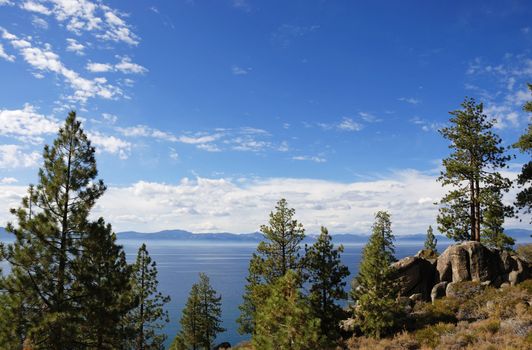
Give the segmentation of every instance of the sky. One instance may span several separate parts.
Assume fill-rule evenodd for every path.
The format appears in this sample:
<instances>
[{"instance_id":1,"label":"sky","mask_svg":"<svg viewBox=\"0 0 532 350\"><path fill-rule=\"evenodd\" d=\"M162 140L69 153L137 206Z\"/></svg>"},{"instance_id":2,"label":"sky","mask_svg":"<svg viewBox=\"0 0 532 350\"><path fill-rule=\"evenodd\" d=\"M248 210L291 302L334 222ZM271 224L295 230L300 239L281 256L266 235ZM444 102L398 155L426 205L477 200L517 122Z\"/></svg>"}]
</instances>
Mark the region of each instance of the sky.
<instances>
[{"instance_id":1,"label":"sky","mask_svg":"<svg viewBox=\"0 0 532 350\"><path fill-rule=\"evenodd\" d=\"M134 230L145 232L179 228L197 232L254 232L266 221L277 200L284 196L309 233L316 233L323 224L333 233L368 233L377 210L390 210L396 234L418 233L435 224L437 202L445 191L436 180L441 170L441 160L449 154L448 143L438 133L467 95L483 103L506 147L515 142L531 120L521 107L531 96L525 84L532 81L532 4L528 1L294 1L224 0L210 1L0 0L0 226L13 219L7 210L18 205L29 183L36 183L43 145L52 141L70 109L76 111L97 152L99 175L109 187L94 209L92 216L103 216L117 231ZM503 174L513 179L527 158L517 153ZM528 228L528 220L509 219L507 228ZM504 199L510 204L515 189Z\"/></svg>"}]
</instances>

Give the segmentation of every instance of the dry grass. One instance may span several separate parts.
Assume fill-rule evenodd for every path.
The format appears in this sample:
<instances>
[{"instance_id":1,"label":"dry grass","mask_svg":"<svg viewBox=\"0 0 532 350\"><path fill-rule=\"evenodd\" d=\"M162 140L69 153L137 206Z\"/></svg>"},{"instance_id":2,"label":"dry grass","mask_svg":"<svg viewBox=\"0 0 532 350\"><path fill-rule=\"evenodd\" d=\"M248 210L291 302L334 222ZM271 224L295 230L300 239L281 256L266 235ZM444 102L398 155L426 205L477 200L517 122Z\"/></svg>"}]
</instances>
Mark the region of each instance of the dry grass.
<instances>
[{"instance_id":1,"label":"dry grass","mask_svg":"<svg viewBox=\"0 0 532 350\"><path fill-rule=\"evenodd\" d=\"M463 287L464 293L460 293L457 298L444 298L433 304L423 303L416 306L407 326L409 331L404 331L392 337L378 340L364 337L353 337L346 342L347 349L378 349L382 350L403 349L469 349L473 350L504 349L532 349L532 280L528 280L517 286L501 289L488 288L477 294L466 292L477 289L470 283L464 283Z\"/></svg>"}]
</instances>

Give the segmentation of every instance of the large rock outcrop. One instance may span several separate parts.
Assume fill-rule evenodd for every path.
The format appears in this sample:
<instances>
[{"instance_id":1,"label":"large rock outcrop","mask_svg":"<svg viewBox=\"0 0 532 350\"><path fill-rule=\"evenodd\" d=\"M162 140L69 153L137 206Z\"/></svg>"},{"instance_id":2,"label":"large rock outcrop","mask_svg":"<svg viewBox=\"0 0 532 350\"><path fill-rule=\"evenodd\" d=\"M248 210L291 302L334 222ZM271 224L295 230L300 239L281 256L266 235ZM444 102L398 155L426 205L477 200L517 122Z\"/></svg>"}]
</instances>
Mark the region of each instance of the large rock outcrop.
<instances>
[{"instance_id":1,"label":"large rock outcrop","mask_svg":"<svg viewBox=\"0 0 532 350\"><path fill-rule=\"evenodd\" d=\"M505 283L513 285L530 277L530 267L528 262L509 252L488 248L479 242L469 241L449 246L437 259L428 259L422 251L415 256L402 259L394 264L401 282L401 296L409 296L416 294L421 294L424 300L433 300L444 295L447 285L454 283L465 281L479 282L483 285L489 285L498 287Z\"/></svg>"}]
</instances>

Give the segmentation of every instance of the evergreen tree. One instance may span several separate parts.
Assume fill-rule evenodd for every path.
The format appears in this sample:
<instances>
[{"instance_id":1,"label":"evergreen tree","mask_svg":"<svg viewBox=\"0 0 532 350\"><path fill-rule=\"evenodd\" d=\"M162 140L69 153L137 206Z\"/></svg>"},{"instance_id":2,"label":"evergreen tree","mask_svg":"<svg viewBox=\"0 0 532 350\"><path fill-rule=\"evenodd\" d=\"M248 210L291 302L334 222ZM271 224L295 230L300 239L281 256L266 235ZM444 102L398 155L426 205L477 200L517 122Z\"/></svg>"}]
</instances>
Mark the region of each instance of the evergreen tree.
<instances>
[{"instance_id":1,"label":"evergreen tree","mask_svg":"<svg viewBox=\"0 0 532 350\"><path fill-rule=\"evenodd\" d=\"M486 243L493 245L501 241L512 242L503 232L502 224L505 216L512 216L512 207L502 205L502 193L508 191L511 184L510 180L502 176L498 170L505 168L510 157L505 154L500 139L492 130L493 124L483 112L483 104L478 104L472 99L466 99L462 104L463 109L450 112L452 126L444 128L439 132L451 142L450 147L453 151L449 157L443 160L444 170L439 178L443 186L453 187L442 199L437 220L439 231L456 240L471 240L480 241L483 236ZM491 214L491 221L487 224L486 219Z\"/></svg>"},{"instance_id":2,"label":"evergreen tree","mask_svg":"<svg viewBox=\"0 0 532 350\"><path fill-rule=\"evenodd\" d=\"M239 308L241 312L238 322L240 326L238 330L242 333L253 333L256 310L260 303L267 299L269 289L268 286L284 275L290 270L301 272L301 260L299 254L300 244L305 235L303 226L294 219L295 210L287 207L286 199L281 199L277 204L274 212L270 213L269 225L260 226L265 240L259 243L257 250L250 261L248 277L242 304Z\"/></svg>"},{"instance_id":3,"label":"evergreen tree","mask_svg":"<svg viewBox=\"0 0 532 350\"><path fill-rule=\"evenodd\" d=\"M269 297L259 307L256 317L256 328L252 339L252 343L255 349L268 350L307 350L322 349L320 335L320 321L315 316L308 302L301 294L299 290L300 278L297 272L289 270L284 277L280 278L272 285Z\"/></svg>"},{"instance_id":4,"label":"evergreen tree","mask_svg":"<svg viewBox=\"0 0 532 350\"><path fill-rule=\"evenodd\" d=\"M427 232L426 240L425 240L424 244L424 248L430 250L431 250L435 253L437 253L437 240L433 232L433 230L432 226L429 225Z\"/></svg>"},{"instance_id":5,"label":"evergreen tree","mask_svg":"<svg viewBox=\"0 0 532 350\"><path fill-rule=\"evenodd\" d=\"M391 226L390 215L386 212L381 211L376 214L376 219L368 242L363 250L362 258L351 295L355 303L354 308L354 317L357 325L365 335L380 338L396 329L400 320L400 309L396 299L399 292L399 287L396 277L396 273L391 263L395 261L393 254L394 250L393 243L393 235L390 228Z\"/></svg>"},{"instance_id":6,"label":"evergreen tree","mask_svg":"<svg viewBox=\"0 0 532 350\"><path fill-rule=\"evenodd\" d=\"M530 160L523 165L521 173L518 177L517 183L521 187L521 191L517 194L516 201L516 206L519 210L523 210L524 213L532 213L532 160ZM529 123L526 133L522 135L514 146L514 147L518 149L523 153L530 155L532 155L532 124ZM525 103L523 109L527 112L532 113L532 100ZM532 93L532 84L528 84L528 88Z\"/></svg>"},{"instance_id":7,"label":"evergreen tree","mask_svg":"<svg viewBox=\"0 0 532 350\"><path fill-rule=\"evenodd\" d=\"M321 227L321 233L316 242L310 247L306 247L305 260L306 276L310 285L309 301L316 317L320 319L321 334L327 337L331 344L340 337L339 330L339 322L345 318L343 309L336 303L338 300L347 299L347 294L345 290L345 279L349 274L348 268L341 263L340 254L345 250L341 244L338 248L335 248L332 242L332 238L325 227Z\"/></svg>"},{"instance_id":8,"label":"evergreen tree","mask_svg":"<svg viewBox=\"0 0 532 350\"><path fill-rule=\"evenodd\" d=\"M200 280L198 286L198 292L200 300L201 316L200 320L201 330L202 330L200 340L205 350L210 350L215 339L218 333L226 331L221 325L221 296L218 296L210 284L210 280L206 274L200 272Z\"/></svg>"},{"instance_id":9,"label":"evergreen tree","mask_svg":"<svg viewBox=\"0 0 532 350\"><path fill-rule=\"evenodd\" d=\"M132 346L135 350L158 350L163 348L163 344L166 339L165 335L159 332L169 320L167 311L164 310L164 305L170 301L169 296L164 296L158 290L157 270L156 264L150 257L145 244L142 244L138 251L136 262L133 266L132 279L132 296L136 303L135 307L128 313L126 329L132 329L135 336Z\"/></svg>"},{"instance_id":10,"label":"evergreen tree","mask_svg":"<svg viewBox=\"0 0 532 350\"><path fill-rule=\"evenodd\" d=\"M181 334L177 334L170 346L169 350L187 350L187 346L186 345L183 337Z\"/></svg>"},{"instance_id":11,"label":"evergreen tree","mask_svg":"<svg viewBox=\"0 0 532 350\"><path fill-rule=\"evenodd\" d=\"M131 267L127 264L125 254L121 246L116 244L116 237L112 230L111 225L106 225L102 217L97 221L89 224L85 234L82 238L80 246L82 253L80 257L73 262L74 276L73 288L78 299L78 316L80 320L80 338L77 343L85 349L119 349L127 339L128 333L122 326L123 320L133 305L130 293Z\"/></svg>"},{"instance_id":12,"label":"evergreen tree","mask_svg":"<svg viewBox=\"0 0 532 350\"><path fill-rule=\"evenodd\" d=\"M218 333L225 331L221 326L221 297L216 295L216 292L210 284L210 280L206 274L200 272L200 281L192 286L181 320L181 338L185 344L194 350L200 348L210 350L213 342Z\"/></svg>"},{"instance_id":13,"label":"evergreen tree","mask_svg":"<svg viewBox=\"0 0 532 350\"><path fill-rule=\"evenodd\" d=\"M181 328L181 332L178 336L187 347L195 350L199 349L201 342L201 334L202 330L201 319L201 312L202 312L199 288L198 284L193 284L180 320Z\"/></svg>"},{"instance_id":14,"label":"evergreen tree","mask_svg":"<svg viewBox=\"0 0 532 350\"><path fill-rule=\"evenodd\" d=\"M54 350L73 349L79 336L79 320L74 312L76 297L72 288L72 284L74 277L72 263L80 254L79 243L87 225L87 217L96 200L103 194L105 187L102 181L95 181L97 170L94 155L95 151L76 118L75 112L71 112L51 147L44 146L44 163L39 172L39 182L36 187L31 186L19 209L12 211L18 222L17 227L8 223L7 230L15 235L15 242L4 249L3 254L12 267L10 275L0 280L0 288L18 296L11 296L9 300L25 303L17 310L25 310L23 318L27 321L26 337L31 337L36 348L50 349ZM2 314L0 318L5 318L10 316Z\"/></svg>"}]
</instances>

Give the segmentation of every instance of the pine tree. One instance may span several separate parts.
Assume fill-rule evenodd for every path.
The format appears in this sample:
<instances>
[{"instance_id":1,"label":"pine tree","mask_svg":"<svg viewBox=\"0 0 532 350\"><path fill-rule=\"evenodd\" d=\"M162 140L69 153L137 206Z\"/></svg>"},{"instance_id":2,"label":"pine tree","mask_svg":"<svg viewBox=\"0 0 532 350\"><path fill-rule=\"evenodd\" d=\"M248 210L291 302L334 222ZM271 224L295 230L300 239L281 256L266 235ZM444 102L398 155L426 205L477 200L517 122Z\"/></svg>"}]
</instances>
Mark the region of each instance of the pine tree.
<instances>
[{"instance_id":1,"label":"pine tree","mask_svg":"<svg viewBox=\"0 0 532 350\"><path fill-rule=\"evenodd\" d=\"M181 327L181 333L178 335L186 346L194 350L200 349L201 341L201 314L202 310L198 284L194 283L192 287L184 309L183 310L182 317L180 321Z\"/></svg>"},{"instance_id":2,"label":"pine tree","mask_svg":"<svg viewBox=\"0 0 532 350\"><path fill-rule=\"evenodd\" d=\"M280 199L277 204L274 212L270 213L269 225L260 226L265 240L259 243L257 250L250 261L248 277L242 304L239 308L241 312L238 322L240 326L239 333L253 333L254 327L255 314L259 304L266 299L269 290L268 286L284 275L290 270L301 272L300 244L305 235L303 226L294 219L295 210L288 207L285 199Z\"/></svg>"},{"instance_id":3,"label":"pine tree","mask_svg":"<svg viewBox=\"0 0 532 350\"><path fill-rule=\"evenodd\" d=\"M532 160L530 160L523 165L521 173L518 177L517 182L521 189L517 195L515 204L517 208L528 214L532 213ZM532 124L529 123L526 133L521 136L516 144L513 146L518 149L523 153L530 155L532 155ZM524 111L532 113L532 99L523 106ZM532 84L528 84L528 88L532 93Z\"/></svg>"},{"instance_id":4,"label":"pine tree","mask_svg":"<svg viewBox=\"0 0 532 350\"><path fill-rule=\"evenodd\" d=\"M453 151L449 157L443 160L444 170L439 178L443 186L449 186L453 188L441 199L439 213L437 220L439 231L456 240L471 240L480 241L484 235L484 241L493 245L501 241L511 241L503 232L502 224L505 216L512 216L512 208L501 203L502 193L508 191L511 184L510 180L502 176L498 170L505 168L510 157L505 154L500 139L492 130L493 124L483 112L483 104L476 104L475 99L466 99L462 104L463 109L450 112L452 126L444 128L439 132L451 142L450 147ZM487 225L485 218L488 211L492 217L491 222ZM496 221L494 215L498 216Z\"/></svg>"},{"instance_id":5,"label":"pine tree","mask_svg":"<svg viewBox=\"0 0 532 350\"><path fill-rule=\"evenodd\" d=\"M102 350L107 349L119 349L127 339L128 333L122 326L122 322L133 305L130 292L131 267L127 264L125 254L121 246L116 244L116 237L110 225L106 225L102 217L97 221L89 224L80 244L82 251L81 256L73 262L73 267L75 279L73 285L79 305L77 310L80 321L80 338L77 343L85 348Z\"/></svg>"},{"instance_id":6,"label":"pine tree","mask_svg":"<svg viewBox=\"0 0 532 350\"><path fill-rule=\"evenodd\" d=\"M102 181L95 181L97 174L95 151L76 118L75 112L71 112L51 147L44 146L44 163L39 172L39 182L36 187L31 186L19 209L12 211L18 222L17 228L9 223L7 230L15 235L15 242L4 249L3 255L12 267L11 274L0 280L0 289L19 296L10 299L24 302L25 317L27 321L27 334L38 347L55 350L72 349L79 336L78 318L74 313L76 297L72 288L73 276L72 261L80 255L79 242L87 224L87 217L96 200L103 194L105 187Z\"/></svg>"},{"instance_id":7,"label":"pine tree","mask_svg":"<svg viewBox=\"0 0 532 350\"><path fill-rule=\"evenodd\" d=\"M216 292L210 284L210 280L206 274L200 272L200 280L198 286L198 292L200 300L200 313L201 317L200 319L201 331L202 329L200 340L205 350L210 350L215 339L218 333L226 331L221 325L221 296L218 296Z\"/></svg>"},{"instance_id":8,"label":"pine tree","mask_svg":"<svg viewBox=\"0 0 532 350\"><path fill-rule=\"evenodd\" d=\"M156 264L150 257L145 244L142 244L138 251L136 262L133 266L132 279L132 296L136 302L135 308L128 313L126 327L134 330L135 337L132 346L135 350L158 350L162 348L167 336L159 332L169 320L168 316L168 312L164 310L164 305L170 301L169 297L164 295L158 291L157 271Z\"/></svg>"},{"instance_id":9,"label":"pine tree","mask_svg":"<svg viewBox=\"0 0 532 350\"><path fill-rule=\"evenodd\" d=\"M315 316L308 302L301 294L299 290L300 278L297 272L289 270L284 277L278 279L275 283L270 286L270 295L259 308L256 317L256 328L252 339L252 343L255 349L268 350L307 350L322 349L320 333L320 321Z\"/></svg>"},{"instance_id":10,"label":"pine tree","mask_svg":"<svg viewBox=\"0 0 532 350\"><path fill-rule=\"evenodd\" d=\"M331 345L340 336L339 331L339 322L345 318L345 313L341 307L336 303L338 300L347 299L347 294L345 290L345 278L350 274L347 266L343 265L341 261L340 256L344 249L342 245L337 248L335 248L332 242L332 238L325 227L321 227L321 233L316 242L311 247L306 247L305 260L306 277L310 287L309 299L313 310L316 317L320 319L321 334L327 337Z\"/></svg>"},{"instance_id":11,"label":"pine tree","mask_svg":"<svg viewBox=\"0 0 532 350\"><path fill-rule=\"evenodd\" d=\"M170 346L169 349L170 350L186 350L188 349L185 342L183 337L181 334L177 334Z\"/></svg>"},{"instance_id":12,"label":"pine tree","mask_svg":"<svg viewBox=\"0 0 532 350\"><path fill-rule=\"evenodd\" d=\"M206 274L200 273L200 281L192 286L181 320L181 338L186 345L194 350L201 348L210 350L215 339L218 333L225 331L221 326L221 297L217 296L216 292L210 284L210 280Z\"/></svg>"},{"instance_id":13,"label":"pine tree","mask_svg":"<svg viewBox=\"0 0 532 350\"><path fill-rule=\"evenodd\" d=\"M437 253L437 240L433 232L433 230L432 226L429 225L427 232L426 240L425 240L424 244L424 248L430 250L431 250L435 253Z\"/></svg>"},{"instance_id":14,"label":"pine tree","mask_svg":"<svg viewBox=\"0 0 532 350\"><path fill-rule=\"evenodd\" d=\"M351 295L354 301L354 317L357 325L365 335L379 338L392 332L397 328L400 317L399 307L396 300L399 290L394 268L390 264L395 261L394 255L393 236L391 229L390 215L386 212L381 211L376 214L376 219L368 242L363 250L362 258L359 269Z\"/></svg>"}]
</instances>

